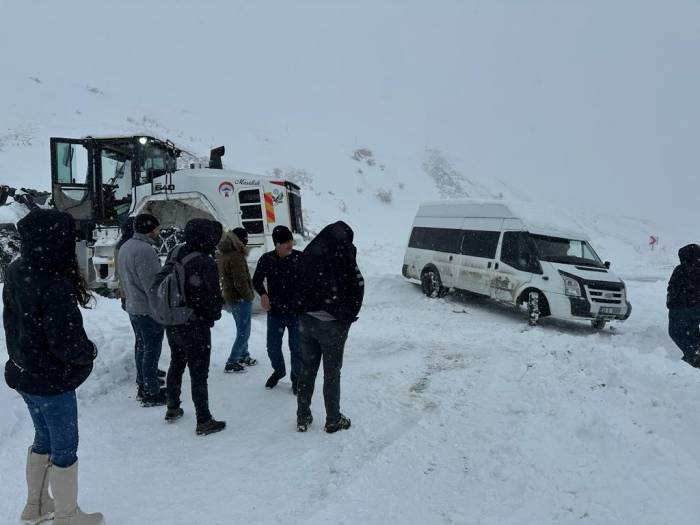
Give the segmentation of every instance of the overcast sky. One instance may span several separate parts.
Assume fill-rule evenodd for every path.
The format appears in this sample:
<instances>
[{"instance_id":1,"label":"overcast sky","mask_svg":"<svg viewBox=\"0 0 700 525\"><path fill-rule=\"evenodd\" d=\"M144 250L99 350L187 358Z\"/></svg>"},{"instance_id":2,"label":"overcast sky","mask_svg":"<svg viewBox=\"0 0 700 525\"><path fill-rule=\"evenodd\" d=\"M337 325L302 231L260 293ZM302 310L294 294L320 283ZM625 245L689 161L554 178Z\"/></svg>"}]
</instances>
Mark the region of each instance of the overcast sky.
<instances>
[{"instance_id":1,"label":"overcast sky","mask_svg":"<svg viewBox=\"0 0 700 525\"><path fill-rule=\"evenodd\" d=\"M437 1L321 1L233 2L131 1L109 2L1 0L0 64L5 74L30 75L79 84L93 84L128 101L184 109L223 143L232 144L249 135L291 136L310 150L349 144L380 144L388 150L417 152L429 146L446 150L468 176L509 179L548 198L597 201L612 211L697 220L700 113L700 1Z\"/></svg>"}]
</instances>

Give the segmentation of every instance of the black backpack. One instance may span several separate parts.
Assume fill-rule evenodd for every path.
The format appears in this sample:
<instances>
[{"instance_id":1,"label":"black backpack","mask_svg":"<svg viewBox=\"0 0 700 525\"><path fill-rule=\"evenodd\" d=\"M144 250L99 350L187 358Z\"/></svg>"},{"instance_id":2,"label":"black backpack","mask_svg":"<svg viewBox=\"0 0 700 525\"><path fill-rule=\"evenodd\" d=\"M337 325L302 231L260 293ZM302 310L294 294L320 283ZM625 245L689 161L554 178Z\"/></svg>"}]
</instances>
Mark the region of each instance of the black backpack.
<instances>
[{"instance_id":1,"label":"black backpack","mask_svg":"<svg viewBox=\"0 0 700 525\"><path fill-rule=\"evenodd\" d=\"M191 261L202 254L198 252L191 252L180 261L176 259L182 244L174 249L163 267L156 276L154 282L148 292L148 296L151 315L159 324L166 326L184 325L191 317L193 309L186 306L186 295L185 291L186 275L185 267Z\"/></svg>"}]
</instances>

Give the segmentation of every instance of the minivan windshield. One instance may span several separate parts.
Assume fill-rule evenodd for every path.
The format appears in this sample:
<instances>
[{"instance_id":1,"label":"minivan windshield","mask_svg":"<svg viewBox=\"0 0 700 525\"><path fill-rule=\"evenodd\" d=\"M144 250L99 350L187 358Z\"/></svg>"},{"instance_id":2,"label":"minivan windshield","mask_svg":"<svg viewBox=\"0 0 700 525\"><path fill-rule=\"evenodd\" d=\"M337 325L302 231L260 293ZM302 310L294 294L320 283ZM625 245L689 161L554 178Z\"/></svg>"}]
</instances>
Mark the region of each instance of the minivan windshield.
<instances>
[{"instance_id":1,"label":"minivan windshield","mask_svg":"<svg viewBox=\"0 0 700 525\"><path fill-rule=\"evenodd\" d=\"M531 235L536 245L540 259L545 261L588 266L604 268L605 266L587 241L568 239L564 238L540 235Z\"/></svg>"}]
</instances>

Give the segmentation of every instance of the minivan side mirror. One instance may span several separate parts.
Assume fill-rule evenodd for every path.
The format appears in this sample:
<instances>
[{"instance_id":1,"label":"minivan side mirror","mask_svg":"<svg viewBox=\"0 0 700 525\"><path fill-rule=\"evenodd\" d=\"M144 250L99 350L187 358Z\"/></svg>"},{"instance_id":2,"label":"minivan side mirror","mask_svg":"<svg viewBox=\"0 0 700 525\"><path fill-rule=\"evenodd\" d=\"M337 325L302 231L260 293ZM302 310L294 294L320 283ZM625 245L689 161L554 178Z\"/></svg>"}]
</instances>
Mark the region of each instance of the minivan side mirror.
<instances>
[{"instance_id":1,"label":"minivan side mirror","mask_svg":"<svg viewBox=\"0 0 700 525\"><path fill-rule=\"evenodd\" d=\"M606 269L610 269L611 265L611 262L609 261L605 261L604 266L605 264Z\"/></svg>"}]
</instances>

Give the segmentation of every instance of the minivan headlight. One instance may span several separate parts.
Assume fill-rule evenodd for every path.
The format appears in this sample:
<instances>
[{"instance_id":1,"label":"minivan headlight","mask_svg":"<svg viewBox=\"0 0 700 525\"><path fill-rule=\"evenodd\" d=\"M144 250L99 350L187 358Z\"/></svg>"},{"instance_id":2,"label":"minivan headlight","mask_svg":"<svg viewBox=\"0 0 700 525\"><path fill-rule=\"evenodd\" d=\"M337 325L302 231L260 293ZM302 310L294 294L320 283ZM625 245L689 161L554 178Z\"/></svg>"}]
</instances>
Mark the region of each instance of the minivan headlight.
<instances>
[{"instance_id":1,"label":"minivan headlight","mask_svg":"<svg viewBox=\"0 0 700 525\"><path fill-rule=\"evenodd\" d=\"M565 291L565 295L572 297L582 297L581 288L579 282L574 278L560 271L560 273L564 282Z\"/></svg>"}]
</instances>

